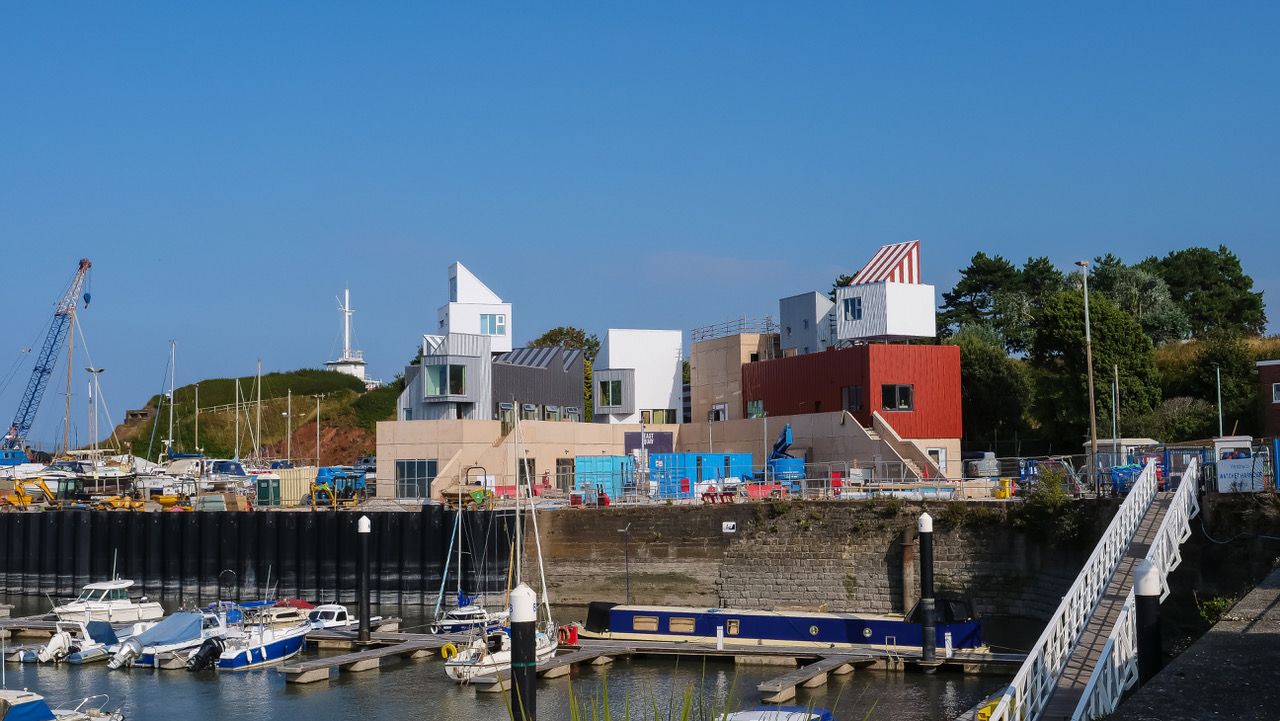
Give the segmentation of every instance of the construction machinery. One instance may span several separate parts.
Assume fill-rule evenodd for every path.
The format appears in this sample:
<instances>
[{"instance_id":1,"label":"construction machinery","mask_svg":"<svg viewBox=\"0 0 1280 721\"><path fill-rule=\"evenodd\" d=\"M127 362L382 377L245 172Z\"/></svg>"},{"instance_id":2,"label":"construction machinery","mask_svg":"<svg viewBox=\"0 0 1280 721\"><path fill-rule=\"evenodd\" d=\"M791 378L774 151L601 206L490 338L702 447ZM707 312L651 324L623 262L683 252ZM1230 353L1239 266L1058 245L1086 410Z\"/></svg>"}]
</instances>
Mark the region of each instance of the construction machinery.
<instances>
[{"instance_id":1,"label":"construction machinery","mask_svg":"<svg viewBox=\"0 0 1280 721\"><path fill-rule=\"evenodd\" d=\"M92 265L87 258L80 260L76 273L55 306L53 318L23 394L9 430L0 441L0 448L11 449L21 449L34 423L42 399L64 343L74 343L73 327L78 304L82 297L86 309L90 299L90 294L85 287L87 275ZM64 447L67 440L64 436Z\"/></svg>"},{"instance_id":2,"label":"construction machinery","mask_svg":"<svg viewBox=\"0 0 1280 721\"><path fill-rule=\"evenodd\" d=\"M322 467L318 470L316 479L310 484L309 493L302 498L300 505L309 505L313 508L328 507L332 508L357 506L367 500L366 473L345 467L336 466L332 467Z\"/></svg>"},{"instance_id":3,"label":"construction machinery","mask_svg":"<svg viewBox=\"0 0 1280 721\"><path fill-rule=\"evenodd\" d=\"M27 510L42 504L45 510L54 510L68 508L87 508L85 495L79 482L65 479L55 481L58 491L53 491L42 477L14 481L14 490L8 495L0 496L0 507L7 507L22 510Z\"/></svg>"}]
</instances>

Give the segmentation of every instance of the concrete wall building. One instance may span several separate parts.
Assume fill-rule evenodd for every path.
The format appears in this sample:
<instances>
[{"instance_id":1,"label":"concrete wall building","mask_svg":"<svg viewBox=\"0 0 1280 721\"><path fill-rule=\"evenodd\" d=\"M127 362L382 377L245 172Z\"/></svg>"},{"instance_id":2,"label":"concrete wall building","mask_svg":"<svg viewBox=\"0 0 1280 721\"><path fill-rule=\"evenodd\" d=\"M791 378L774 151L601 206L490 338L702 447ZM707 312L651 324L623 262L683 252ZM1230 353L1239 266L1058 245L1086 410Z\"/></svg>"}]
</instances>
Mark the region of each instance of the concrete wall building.
<instances>
[{"instance_id":1,"label":"concrete wall building","mask_svg":"<svg viewBox=\"0 0 1280 721\"><path fill-rule=\"evenodd\" d=\"M742 396L742 372L745 364L780 357L779 335L775 333L737 333L732 335L693 342L690 358L690 372L691 420L704 421L710 418L717 421L741 419L745 417L745 403Z\"/></svg>"},{"instance_id":2,"label":"concrete wall building","mask_svg":"<svg viewBox=\"0 0 1280 721\"><path fill-rule=\"evenodd\" d=\"M512 351L513 320L511 304L504 301L458 261L449 267L449 302L438 309L438 335L445 336L456 333L487 336L491 338L490 348L494 354Z\"/></svg>"},{"instance_id":3,"label":"concrete wall building","mask_svg":"<svg viewBox=\"0 0 1280 721\"><path fill-rule=\"evenodd\" d=\"M816 292L807 292L779 300L781 348L789 355L819 352L835 345L835 304L826 296Z\"/></svg>"},{"instance_id":4,"label":"concrete wall building","mask_svg":"<svg viewBox=\"0 0 1280 721\"><path fill-rule=\"evenodd\" d=\"M1260 400L1264 435L1270 437L1280 437L1280 359L1257 361L1258 374L1260 385Z\"/></svg>"},{"instance_id":5,"label":"concrete wall building","mask_svg":"<svg viewBox=\"0 0 1280 721\"><path fill-rule=\"evenodd\" d=\"M682 414L682 332L674 330L608 329L593 367L593 401L596 421L608 423L679 424Z\"/></svg>"}]
</instances>

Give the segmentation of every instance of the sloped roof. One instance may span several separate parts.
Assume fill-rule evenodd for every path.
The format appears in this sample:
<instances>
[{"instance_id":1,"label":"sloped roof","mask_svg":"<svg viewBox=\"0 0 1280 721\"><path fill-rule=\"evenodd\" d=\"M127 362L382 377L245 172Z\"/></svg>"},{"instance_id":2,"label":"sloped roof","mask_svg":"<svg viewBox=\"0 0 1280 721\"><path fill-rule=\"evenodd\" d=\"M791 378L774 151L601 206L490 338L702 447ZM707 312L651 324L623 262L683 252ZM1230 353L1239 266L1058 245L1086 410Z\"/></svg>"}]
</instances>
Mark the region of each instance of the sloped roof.
<instances>
[{"instance_id":1,"label":"sloped roof","mask_svg":"<svg viewBox=\"0 0 1280 721\"><path fill-rule=\"evenodd\" d=\"M921 283L920 262L920 240L915 240L882 246L867 264L855 275L848 285L855 285L888 281L892 282L917 284Z\"/></svg>"},{"instance_id":2,"label":"sloped roof","mask_svg":"<svg viewBox=\"0 0 1280 721\"><path fill-rule=\"evenodd\" d=\"M548 368L554 360L557 353L563 353L562 362L562 370L568 371L582 354L581 349L567 349L561 346L550 347L532 347L518 348L506 353L502 353L494 358L494 362L509 365L536 368Z\"/></svg>"}]
</instances>

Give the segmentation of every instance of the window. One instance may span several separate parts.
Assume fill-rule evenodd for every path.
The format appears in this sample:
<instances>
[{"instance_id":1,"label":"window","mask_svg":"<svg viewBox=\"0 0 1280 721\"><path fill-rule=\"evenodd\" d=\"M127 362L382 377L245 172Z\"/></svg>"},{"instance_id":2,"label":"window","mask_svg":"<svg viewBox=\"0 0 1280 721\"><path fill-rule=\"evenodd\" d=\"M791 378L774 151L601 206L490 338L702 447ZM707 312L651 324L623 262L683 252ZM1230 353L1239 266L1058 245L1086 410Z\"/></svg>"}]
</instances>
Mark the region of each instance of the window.
<instances>
[{"instance_id":1,"label":"window","mask_svg":"<svg viewBox=\"0 0 1280 721\"><path fill-rule=\"evenodd\" d=\"M657 632L659 626L658 621L658 617L654 616L635 616L632 620L632 630L636 632Z\"/></svg>"},{"instance_id":2,"label":"window","mask_svg":"<svg viewBox=\"0 0 1280 721\"><path fill-rule=\"evenodd\" d=\"M843 312L845 321L858 321L862 319L862 305L860 297L855 296L843 299Z\"/></svg>"},{"instance_id":3,"label":"window","mask_svg":"<svg viewBox=\"0 0 1280 721\"><path fill-rule=\"evenodd\" d=\"M1273 403L1280 403L1280 383L1273 383L1272 386Z\"/></svg>"},{"instance_id":4,"label":"window","mask_svg":"<svg viewBox=\"0 0 1280 721\"><path fill-rule=\"evenodd\" d=\"M521 484L532 483L532 479L536 479L537 475L536 466L536 460L526 455L526 458L520 460L518 464L518 482Z\"/></svg>"},{"instance_id":5,"label":"window","mask_svg":"<svg viewBox=\"0 0 1280 721\"><path fill-rule=\"evenodd\" d=\"M640 415L641 421L640 419L641 424L652 424L652 411L648 410L642 410Z\"/></svg>"},{"instance_id":6,"label":"window","mask_svg":"<svg viewBox=\"0 0 1280 721\"><path fill-rule=\"evenodd\" d=\"M617 407L623 405L622 392L622 380L603 380L599 382L599 405L603 407Z\"/></svg>"},{"instance_id":7,"label":"window","mask_svg":"<svg viewBox=\"0 0 1280 721\"><path fill-rule=\"evenodd\" d=\"M726 635L735 636L739 635L740 631L740 623L739 619L730 619L726 621L725 630Z\"/></svg>"},{"instance_id":8,"label":"window","mask_svg":"<svg viewBox=\"0 0 1280 721\"><path fill-rule=\"evenodd\" d=\"M651 414L652 423L657 424L673 424L677 423L677 417L673 409L656 409L648 412L652 413Z\"/></svg>"},{"instance_id":9,"label":"window","mask_svg":"<svg viewBox=\"0 0 1280 721\"><path fill-rule=\"evenodd\" d=\"M759 361L759 352L754 352L749 354L749 362L755 362Z\"/></svg>"},{"instance_id":10,"label":"window","mask_svg":"<svg viewBox=\"0 0 1280 721\"><path fill-rule=\"evenodd\" d=\"M424 367L422 371L424 380L424 396L466 395L466 367L462 365L429 365Z\"/></svg>"},{"instance_id":11,"label":"window","mask_svg":"<svg viewBox=\"0 0 1280 721\"><path fill-rule=\"evenodd\" d=\"M693 634L695 629L695 620L691 617L671 617L668 621L668 629L670 633Z\"/></svg>"},{"instance_id":12,"label":"window","mask_svg":"<svg viewBox=\"0 0 1280 721\"><path fill-rule=\"evenodd\" d=\"M437 472L437 461L433 459L422 459L418 460L396 460L395 465L395 472L396 494L398 498L426 498L430 496L430 485Z\"/></svg>"},{"instance_id":13,"label":"window","mask_svg":"<svg viewBox=\"0 0 1280 721\"><path fill-rule=\"evenodd\" d=\"M853 413L862 410L863 406L863 390L861 386L847 386L842 388L842 401L844 410Z\"/></svg>"},{"instance_id":14,"label":"window","mask_svg":"<svg viewBox=\"0 0 1280 721\"><path fill-rule=\"evenodd\" d=\"M887 384L882 386L883 409L888 410L895 410L906 411L913 410L913 385L895 385Z\"/></svg>"},{"instance_id":15,"label":"window","mask_svg":"<svg viewBox=\"0 0 1280 721\"><path fill-rule=\"evenodd\" d=\"M506 335L506 320L504 314L480 314L480 334L485 335L502 336Z\"/></svg>"},{"instance_id":16,"label":"window","mask_svg":"<svg viewBox=\"0 0 1280 721\"><path fill-rule=\"evenodd\" d=\"M558 458L556 461L556 487L562 491L567 493L574 487L575 477L575 458Z\"/></svg>"},{"instance_id":17,"label":"window","mask_svg":"<svg viewBox=\"0 0 1280 721\"><path fill-rule=\"evenodd\" d=\"M765 415L763 400L749 400L746 405L746 410L748 418L759 418Z\"/></svg>"},{"instance_id":18,"label":"window","mask_svg":"<svg viewBox=\"0 0 1280 721\"><path fill-rule=\"evenodd\" d=\"M803 319L802 323L804 329L808 329L809 325L808 321L807 319Z\"/></svg>"},{"instance_id":19,"label":"window","mask_svg":"<svg viewBox=\"0 0 1280 721\"><path fill-rule=\"evenodd\" d=\"M728 420L727 404L716 404L711 407L708 420L717 422Z\"/></svg>"},{"instance_id":20,"label":"window","mask_svg":"<svg viewBox=\"0 0 1280 721\"><path fill-rule=\"evenodd\" d=\"M403 420L413 420L413 413L412 408L403 408Z\"/></svg>"}]
</instances>

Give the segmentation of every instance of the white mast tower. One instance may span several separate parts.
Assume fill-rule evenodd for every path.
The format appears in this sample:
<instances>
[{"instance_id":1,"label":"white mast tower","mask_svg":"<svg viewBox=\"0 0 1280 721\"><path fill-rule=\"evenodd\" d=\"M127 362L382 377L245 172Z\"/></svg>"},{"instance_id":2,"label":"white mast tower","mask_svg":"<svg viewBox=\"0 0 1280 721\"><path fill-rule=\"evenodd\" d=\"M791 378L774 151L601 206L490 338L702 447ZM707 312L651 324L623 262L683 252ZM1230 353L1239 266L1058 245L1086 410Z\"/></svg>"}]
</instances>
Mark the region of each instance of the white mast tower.
<instances>
[{"instance_id":1,"label":"white mast tower","mask_svg":"<svg viewBox=\"0 0 1280 721\"><path fill-rule=\"evenodd\" d=\"M325 365L328 369L354 376L366 382L366 367L362 351L351 349L351 318L354 312L350 303L350 292L348 287L344 292L344 296L338 302L338 308L342 315L343 331L343 348L341 356L337 360L326 361Z\"/></svg>"}]
</instances>

